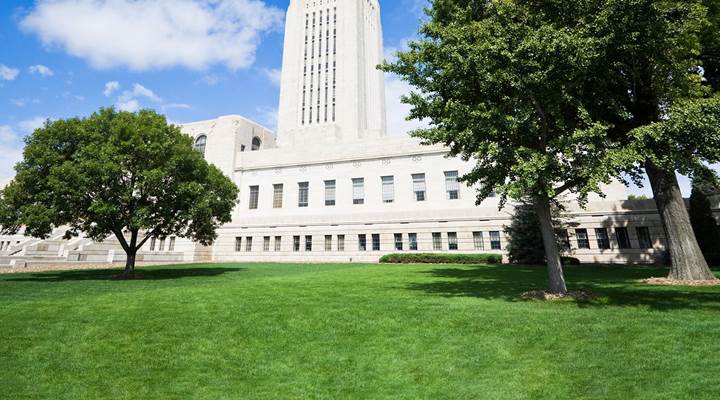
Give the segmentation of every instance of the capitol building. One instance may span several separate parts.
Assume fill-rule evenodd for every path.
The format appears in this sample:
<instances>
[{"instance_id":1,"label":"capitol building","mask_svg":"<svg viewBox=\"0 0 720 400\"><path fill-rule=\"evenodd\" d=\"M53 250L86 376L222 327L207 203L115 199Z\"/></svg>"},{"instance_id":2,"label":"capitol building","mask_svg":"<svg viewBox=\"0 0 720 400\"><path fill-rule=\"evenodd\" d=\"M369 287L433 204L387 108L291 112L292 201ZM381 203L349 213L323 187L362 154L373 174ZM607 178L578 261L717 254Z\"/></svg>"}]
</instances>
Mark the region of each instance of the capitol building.
<instances>
[{"instance_id":1,"label":"capitol building","mask_svg":"<svg viewBox=\"0 0 720 400\"><path fill-rule=\"evenodd\" d=\"M382 28L378 0L292 0L287 11L277 133L241 116L232 115L182 125L182 131L194 138L195 148L236 183L241 193L231 221L220 229L217 241L209 248L178 237L154 238L138 253L138 261L376 262L383 254L402 252L504 253L507 243L503 228L511 222L512 203L500 210L498 198L489 198L476 206L476 189L457 181L474 167L471 161L447 157L447 149L440 145L427 146L403 132L386 132L384 73L376 68L383 58ZM571 255L587 262L655 262L663 257L664 234L653 200L627 200L624 185L616 183L603 187L605 197L592 196L584 209L567 199L568 217L573 223L565 236ZM58 229L48 241L19 236L0 236L0 265L23 265L66 262L124 262L125 253L113 237L99 244L83 237L62 240L63 229Z\"/></svg>"}]
</instances>

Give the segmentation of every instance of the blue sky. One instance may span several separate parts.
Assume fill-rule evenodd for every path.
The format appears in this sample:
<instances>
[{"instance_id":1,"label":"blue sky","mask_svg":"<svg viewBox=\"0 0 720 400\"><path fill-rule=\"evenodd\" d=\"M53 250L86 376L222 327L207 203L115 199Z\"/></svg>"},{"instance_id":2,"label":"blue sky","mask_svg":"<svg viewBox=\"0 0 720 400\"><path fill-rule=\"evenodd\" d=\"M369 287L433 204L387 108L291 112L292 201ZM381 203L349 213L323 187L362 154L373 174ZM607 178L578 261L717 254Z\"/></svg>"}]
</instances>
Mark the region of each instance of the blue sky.
<instances>
[{"instance_id":1,"label":"blue sky","mask_svg":"<svg viewBox=\"0 0 720 400\"><path fill-rule=\"evenodd\" d=\"M279 91L279 70L281 65L284 15L288 0L15 0L3 0L0 4L0 187L13 177L12 165L20 158L23 138L45 119L87 115L105 105L132 110L142 107L154 108L166 114L170 121L179 123L214 118L221 115L240 114L274 129ZM420 24L424 0L381 0L386 55L414 36ZM403 121L408 109L398 99L409 87L395 77L387 77L388 126L390 134L404 134L419 123ZM647 189L632 188L631 193L648 193Z\"/></svg>"}]
</instances>

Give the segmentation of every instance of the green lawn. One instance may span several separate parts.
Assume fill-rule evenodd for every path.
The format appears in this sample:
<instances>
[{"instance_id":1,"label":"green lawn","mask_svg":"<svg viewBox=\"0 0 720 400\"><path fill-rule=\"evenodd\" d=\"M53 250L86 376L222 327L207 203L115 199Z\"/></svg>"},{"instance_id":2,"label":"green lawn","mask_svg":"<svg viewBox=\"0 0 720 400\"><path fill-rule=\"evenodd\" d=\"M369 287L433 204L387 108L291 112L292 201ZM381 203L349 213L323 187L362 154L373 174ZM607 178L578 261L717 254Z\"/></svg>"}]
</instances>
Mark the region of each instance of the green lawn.
<instances>
[{"instance_id":1,"label":"green lawn","mask_svg":"<svg viewBox=\"0 0 720 400\"><path fill-rule=\"evenodd\" d=\"M521 292L545 286L545 272L541 267L428 265L413 266L351 265L210 264L144 268L145 281L111 281L112 270L0 275L0 399L513 399L720 399L720 288L652 287L636 283L639 278L665 275L665 270L646 267L577 267L566 270L571 289L591 290L601 297L590 303L519 301Z\"/></svg>"}]
</instances>

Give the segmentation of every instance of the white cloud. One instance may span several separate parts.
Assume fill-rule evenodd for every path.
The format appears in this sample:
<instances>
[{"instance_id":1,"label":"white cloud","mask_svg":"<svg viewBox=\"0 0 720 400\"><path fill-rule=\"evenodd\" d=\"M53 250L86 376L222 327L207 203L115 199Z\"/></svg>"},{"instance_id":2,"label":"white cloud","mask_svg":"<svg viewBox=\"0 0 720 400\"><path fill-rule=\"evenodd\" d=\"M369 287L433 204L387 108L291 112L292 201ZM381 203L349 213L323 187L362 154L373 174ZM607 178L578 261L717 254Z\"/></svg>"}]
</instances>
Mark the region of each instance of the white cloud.
<instances>
[{"instance_id":1,"label":"white cloud","mask_svg":"<svg viewBox=\"0 0 720 400\"><path fill-rule=\"evenodd\" d=\"M135 83L133 86L133 92L124 92L124 96L129 93L132 97L144 97L154 102L159 102L163 100L158 96L151 90L139 84Z\"/></svg>"},{"instance_id":2,"label":"white cloud","mask_svg":"<svg viewBox=\"0 0 720 400\"><path fill-rule=\"evenodd\" d=\"M272 131L276 131L277 127L278 117L278 109L273 107L257 107L256 110L260 120L260 123Z\"/></svg>"},{"instance_id":3,"label":"white cloud","mask_svg":"<svg viewBox=\"0 0 720 400\"><path fill-rule=\"evenodd\" d=\"M408 83L403 81L397 75L387 74L385 80L387 129L389 135L398 136L404 136L409 132L416 129L428 127L428 123L424 121L412 120L407 122L406 118L410 114L411 106L401 102L401 97L410 93L412 88Z\"/></svg>"},{"instance_id":4,"label":"white cloud","mask_svg":"<svg viewBox=\"0 0 720 400\"><path fill-rule=\"evenodd\" d=\"M105 84L105 86L103 92L104 96L108 97L118 90L119 90L120 86L119 82L115 81L110 81Z\"/></svg>"},{"instance_id":5,"label":"white cloud","mask_svg":"<svg viewBox=\"0 0 720 400\"><path fill-rule=\"evenodd\" d=\"M169 103L171 104L166 104L162 106L163 111L164 110L173 109L190 109L193 107L188 104L180 103Z\"/></svg>"},{"instance_id":6,"label":"white cloud","mask_svg":"<svg viewBox=\"0 0 720 400\"><path fill-rule=\"evenodd\" d=\"M20 25L25 31L36 34L46 46L59 46L72 55L88 61L93 67L102 69L125 66L137 71L181 66L193 69L202 69L213 64L222 64L233 70L248 67L254 63L256 50L262 34L280 28L282 24L283 12L278 8L266 4L260 0L180 0L168 1L146 0L38 0L35 7L21 20Z\"/></svg>"},{"instance_id":7,"label":"white cloud","mask_svg":"<svg viewBox=\"0 0 720 400\"><path fill-rule=\"evenodd\" d=\"M11 81L15 79L16 79L20 72L18 69L11 68L3 64L0 64L0 79L5 80Z\"/></svg>"},{"instance_id":8,"label":"white cloud","mask_svg":"<svg viewBox=\"0 0 720 400\"><path fill-rule=\"evenodd\" d=\"M261 70L262 72L271 83L277 87L280 87L281 81L281 73L282 75L281 69L262 68Z\"/></svg>"},{"instance_id":9,"label":"white cloud","mask_svg":"<svg viewBox=\"0 0 720 400\"><path fill-rule=\"evenodd\" d=\"M1 126L0 127L0 143L5 143L12 142L16 140L18 136L11 126L3 125Z\"/></svg>"},{"instance_id":10,"label":"white cloud","mask_svg":"<svg viewBox=\"0 0 720 400\"><path fill-rule=\"evenodd\" d=\"M126 101L119 101L116 105L117 109L121 111L135 112L139 110L140 109L140 105L138 101L134 99L130 99Z\"/></svg>"},{"instance_id":11,"label":"white cloud","mask_svg":"<svg viewBox=\"0 0 720 400\"><path fill-rule=\"evenodd\" d=\"M10 102L14 104L15 106L19 107L23 107L27 104L26 103L25 99L10 99Z\"/></svg>"},{"instance_id":12,"label":"white cloud","mask_svg":"<svg viewBox=\"0 0 720 400\"><path fill-rule=\"evenodd\" d=\"M27 135L33 132L34 130L43 126L47 119L47 117L41 116L37 116L37 117L30 119L22 121L17 124L21 131L21 134Z\"/></svg>"},{"instance_id":13,"label":"white cloud","mask_svg":"<svg viewBox=\"0 0 720 400\"><path fill-rule=\"evenodd\" d=\"M209 86L213 86L219 83L220 82L220 78L216 75L212 74L209 74L202 77L202 81Z\"/></svg>"},{"instance_id":14,"label":"white cloud","mask_svg":"<svg viewBox=\"0 0 720 400\"><path fill-rule=\"evenodd\" d=\"M30 66L28 71L32 74L38 74L43 77L53 76L54 72L48 67L43 65L37 64L39 65Z\"/></svg>"},{"instance_id":15,"label":"white cloud","mask_svg":"<svg viewBox=\"0 0 720 400\"><path fill-rule=\"evenodd\" d=\"M155 103L159 103L163 100L151 90L137 83L134 83L132 91L127 90L122 92L122 94L117 99L116 106L120 111L136 112L141 108L140 99L143 98L147 99Z\"/></svg>"},{"instance_id":16,"label":"white cloud","mask_svg":"<svg viewBox=\"0 0 720 400\"><path fill-rule=\"evenodd\" d=\"M43 125L47 118L43 117L36 117L34 118L22 121L12 126L5 125L0 127L0 188L2 188L14 178L14 166L22 160L22 154L23 144L21 139Z\"/></svg>"}]
</instances>

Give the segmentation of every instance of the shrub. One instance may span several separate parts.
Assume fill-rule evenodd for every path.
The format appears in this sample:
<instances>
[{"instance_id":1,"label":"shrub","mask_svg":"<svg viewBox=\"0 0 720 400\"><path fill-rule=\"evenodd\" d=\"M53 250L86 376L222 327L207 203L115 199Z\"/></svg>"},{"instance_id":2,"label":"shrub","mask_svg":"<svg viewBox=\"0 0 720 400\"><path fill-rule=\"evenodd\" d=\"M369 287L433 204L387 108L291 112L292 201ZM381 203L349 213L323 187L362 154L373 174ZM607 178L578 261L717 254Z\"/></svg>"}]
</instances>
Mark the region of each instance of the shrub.
<instances>
[{"instance_id":1,"label":"shrub","mask_svg":"<svg viewBox=\"0 0 720 400\"><path fill-rule=\"evenodd\" d=\"M563 265L580 265L581 263L579 259L574 257L569 257L563 256L565 257L561 257L561 261Z\"/></svg>"},{"instance_id":2,"label":"shrub","mask_svg":"<svg viewBox=\"0 0 720 400\"><path fill-rule=\"evenodd\" d=\"M380 258L380 263L399 264L417 264L426 263L449 264L497 264L502 263L502 255L498 254L459 254L437 253L405 253L401 254L389 254Z\"/></svg>"}]
</instances>

